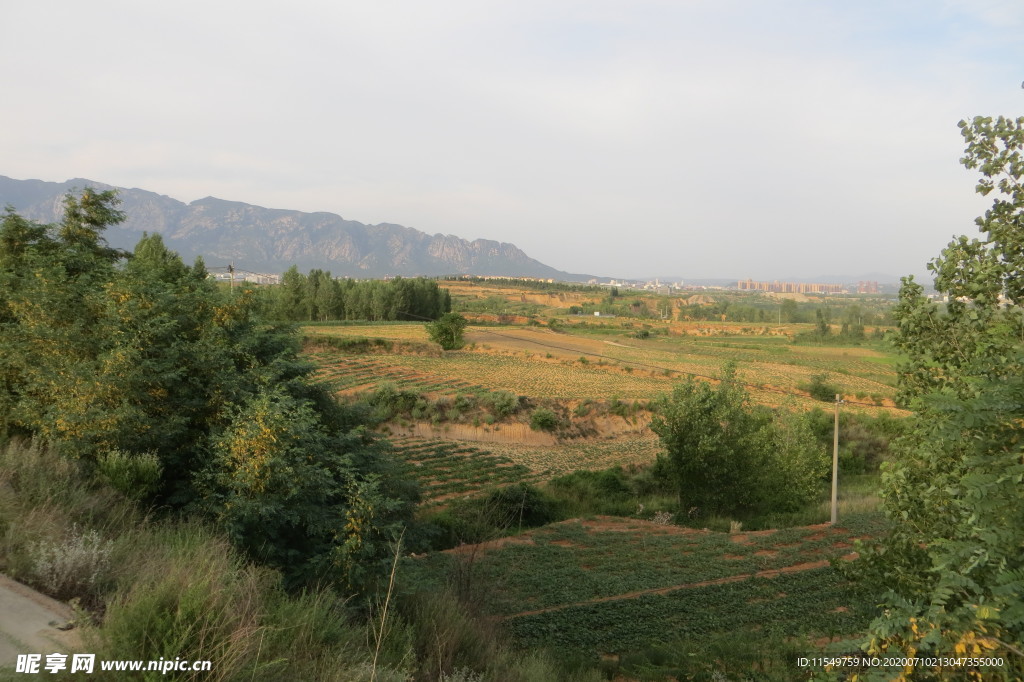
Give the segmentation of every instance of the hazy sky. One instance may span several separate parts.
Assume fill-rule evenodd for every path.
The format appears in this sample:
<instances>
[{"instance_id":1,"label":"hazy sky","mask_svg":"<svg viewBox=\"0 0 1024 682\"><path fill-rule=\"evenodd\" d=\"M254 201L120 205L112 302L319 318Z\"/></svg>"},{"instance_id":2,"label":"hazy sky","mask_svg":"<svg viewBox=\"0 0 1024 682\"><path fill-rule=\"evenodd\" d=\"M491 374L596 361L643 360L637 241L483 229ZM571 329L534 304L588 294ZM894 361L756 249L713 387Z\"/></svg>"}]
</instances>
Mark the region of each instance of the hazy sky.
<instances>
[{"instance_id":1,"label":"hazy sky","mask_svg":"<svg viewBox=\"0 0 1024 682\"><path fill-rule=\"evenodd\" d=\"M972 220L989 203L972 194L976 176L957 164L964 148L956 124L964 116L1024 114L1024 4L1019 0L673 0L580 0L288 1L10 0L0 24L3 105L0 109L0 175L57 181L78 177L155 191L187 202L210 195L272 207L331 212L366 223L393 222L435 233L513 242L533 257L562 270L623 277L647 276L777 278L825 274L920 273L955 233L977 234Z\"/></svg>"}]
</instances>

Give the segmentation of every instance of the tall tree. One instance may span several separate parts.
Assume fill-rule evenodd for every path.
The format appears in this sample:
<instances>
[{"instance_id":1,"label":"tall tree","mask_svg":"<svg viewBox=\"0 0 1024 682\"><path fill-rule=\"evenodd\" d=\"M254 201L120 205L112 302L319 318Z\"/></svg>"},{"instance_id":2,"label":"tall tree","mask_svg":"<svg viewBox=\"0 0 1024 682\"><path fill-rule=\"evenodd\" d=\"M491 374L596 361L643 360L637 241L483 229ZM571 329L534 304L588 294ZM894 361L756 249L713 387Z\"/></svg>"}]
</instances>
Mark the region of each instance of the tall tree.
<instances>
[{"instance_id":1,"label":"tall tree","mask_svg":"<svg viewBox=\"0 0 1024 682\"><path fill-rule=\"evenodd\" d=\"M882 476L885 511L894 521L892 532L856 562L855 572L888 589L883 602L886 611L872 624L868 649L873 652L1004 657L1005 665L976 671L986 679L1024 679L1024 503L1024 274L1024 119L978 117L960 125L967 146L962 164L980 173L977 192L996 195L991 208L977 220L983 238L957 237L928 267L935 275L935 289L949 297L945 308L927 298L911 277L904 280L896 313L899 328L894 341L908 358L900 373L900 395L916 412L911 433L897 442L898 457ZM920 677L960 678L969 672L963 668L915 670Z\"/></svg>"},{"instance_id":2,"label":"tall tree","mask_svg":"<svg viewBox=\"0 0 1024 682\"><path fill-rule=\"evenodd\" d=\"M388 455L324 389L307 379L313 368L297 356L298 341L293 329L264 324L256 316L256 301L251 291L220 292L200 261L189 268L154 235L144 235L130 259L105 245L101 231L120 216L113 193L87 193L67 199L67 214L59 226L36 226L8 211L0 227L0 432L38 435L89 465L115 449L130 456L153 453L163 466L156 494L160 504L178 510L191 510L223 522L232 539L255 558L280 566L294 582L317 578L342 579L355 589L369 585L388 548L389 532L409 515L416 492L401 483ZM303 278L295 271L289 279L301 285Z\"/></svg>"}]
</instances>

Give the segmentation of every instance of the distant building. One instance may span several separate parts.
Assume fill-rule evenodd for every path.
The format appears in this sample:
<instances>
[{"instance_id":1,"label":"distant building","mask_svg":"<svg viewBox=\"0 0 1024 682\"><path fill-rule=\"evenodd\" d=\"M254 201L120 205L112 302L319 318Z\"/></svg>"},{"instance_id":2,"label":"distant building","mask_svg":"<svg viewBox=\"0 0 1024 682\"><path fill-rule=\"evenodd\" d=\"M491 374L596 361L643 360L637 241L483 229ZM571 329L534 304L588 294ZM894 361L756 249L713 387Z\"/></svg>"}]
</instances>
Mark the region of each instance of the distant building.
<instances>
[{"instance_id":1,"label":"distant building","mask_svg":"<svg viewBox=\"0 0 1024 682\"><path fill-rule=\"evenodd\" d=\"M811 283L799 282L783 282L777 281L763 282L746 279L737 282L737 289L747 291L761 291L781 293L846 293L845 285L837 284Z\"/></svg>"}]
</instances>

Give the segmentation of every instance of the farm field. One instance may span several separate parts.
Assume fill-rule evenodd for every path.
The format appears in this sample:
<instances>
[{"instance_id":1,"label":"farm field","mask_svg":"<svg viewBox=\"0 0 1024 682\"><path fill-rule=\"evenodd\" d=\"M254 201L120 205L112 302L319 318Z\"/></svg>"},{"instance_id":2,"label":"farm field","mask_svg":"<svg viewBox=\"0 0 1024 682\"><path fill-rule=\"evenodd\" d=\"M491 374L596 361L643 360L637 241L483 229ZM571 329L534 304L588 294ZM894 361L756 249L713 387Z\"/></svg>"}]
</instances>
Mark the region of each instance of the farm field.
<instances>
[{"instance_id":1,"label":"farm field","mask_svg":"<svg viewBox=\"0 0 1024 682\"><path fill-rule=\"evenodd\" d=\"M560 317L550 326L523 317L574 302L574 294L524 293L507 314L472 313L463 349L443 352L429 342L423 323L311 325L305 328L307 356L340 396L367 399L382 385L415 394L404 399L420 406L396 408L381 426L423 491L423 516L458 513L463 498L479 498L485 491L519 483L538 484L576 471L650 465L663 447L650 428L648 405L690 378L714 381L732 363L754 402L801 411L832 406L809 397L806 388L820 374L843 394L850 412L894 414L895 357L880 344L854 346L793 344L790 336L807 331L808 325L749 326L726 323ZM814 651L864 631L875 612L874 603L829 562L855 559L854 541L877 536L885 528L870 475L840 479L840 525L786 526L828 519L828 501L791 514L749 520L750 527L775 529L730 533L658 523L643 518L589 517L554 523L493 541L405 560L401 577L406 586L436 591L455 586L521 648L552 648L562 659L613 660L628 679L650 679L627 664L658 649L692 650L679 642L727 641L737 631L756 647L777 651L783 640ZM531 430L531 415L542 408L557 413L561 426L551 430ZM506 413L489 412L490 397L500 393L519 397L518 407ZM725 530L731 519L713 516L693 523ZM482 287L480 301L499 296L502 287ZM643 505L628 503L622 513L643 513ZM341 341L317 344L317 336Z\"/></svg>"},{"instance_id":2,"label":"farm field","mask_svg":"<svg viewBox=\"0 0 1024 682\"><path fill-rule=\"evenodd\" d=\"M590 438L583 442L566 441L555 446L533 446L510 443L487 444L489 450L531 470L549 476L557 476L581 470L599 471L610 467L649 464L661 450L660 442L654 434L648 431L642 435L626 438L595 440Z\"/></svg>"},{"instance_id":3,"label":"farm field","mask_svg":"<svg viewBox=\"0 0 1024 682\"><path fill-rule=\"evenodd\" d=\"M825 525L731 534L688 529L636 519L598 517L566 521L503 540L472 547L463 547L410 563L409 569L422 583L438 580L460 562L470 561L473 580L488 585L484 606L525 646L551 646L588 653L622 654L683 637L703 637L744 629L816 639L856 634L867 624L872 606L827 563L829 558L853 559L852 542L879 533L885 525L880 515L858 515L833 528Z\"/></svg>"},{"instance_id":4,"label":"farm field","mask_svg":"<svg viewBox=\"0 0 1024 682\"><path fill-rule=\"evenodd\" d=\"M395 436L390 438L398 457L409 465L409 473L420 483L425 504L438 503L455 496L471 495L490 488L523 482L530 483L581 470L602 470L616 465L645 464L653 460L659 448L657 439L650 434L630 441L587 442L552 446L532 446L515 443L491 443L474 445L457 441Z\"/></svg>"},{"instance_id":5,"label":"farm field","mask_svg":"<svg viewBox=\"0 0 1024 682\"><path fill-rule=\"evenodd\" d=\"M482 449L450 441L399 439L391 439L398 457L409 465L409 472L420 484L425 505L438 503L455 496L472 494L489 487L534 481L539 477L531 469L504 456Z\"/></svg>"},{"instance_id":6,"label":"farm field","mask_svg":"<svg viewBox=\"0 0 1024 682\"><path fill-rule=\"evenodd\" d=\"M430 342L423 323L407 322L392 322L390 323L355 324L329 324L309 325L302 327L303 334L310 336L322 336L344 338L380 338L398 341Z\"/></svg>"},{"instance_id":7,"label":"farm field","mask_svg":"<svg viewBox=\"0 0 1024 682\"><path fill-rule=\"evenodd\" d=\"M868 403L849 407L873 411L871 404L892 400L896 374L889 355L873 348L791 345L782 337L737 336L633 338L629 330L562 333L530 327L469 327L466 349L436 355L400 351L359 356L324 346L310 349L310 357L321 367L321 376L334 382L338 391L389 381L402 388L450 394L468 390L504 390L532 397L568 401L600 397L647 401L670 392L674 383L690 375L717 378L726 362L736 362L738 378L749 385L755 401L775 406L789 401L796 409L808 409L821 404L803 395L800 387L809 383L815 375L825 374L851 402ZM313 326L303 329L311 335L421 342L426 338L422 323L378 325Z\"/></svg>"}]
</instances>

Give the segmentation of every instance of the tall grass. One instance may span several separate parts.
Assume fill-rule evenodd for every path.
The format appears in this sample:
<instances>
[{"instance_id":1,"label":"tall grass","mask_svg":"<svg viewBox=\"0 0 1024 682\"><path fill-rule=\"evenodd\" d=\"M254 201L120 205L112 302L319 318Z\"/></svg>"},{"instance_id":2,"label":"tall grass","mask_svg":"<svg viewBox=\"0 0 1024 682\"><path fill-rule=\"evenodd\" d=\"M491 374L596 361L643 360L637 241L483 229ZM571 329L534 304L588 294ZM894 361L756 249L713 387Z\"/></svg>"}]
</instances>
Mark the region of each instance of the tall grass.
<instances>
[{"instance_id":1,"label":"tall grass","mask_svg":"<svg viewBox=\"0 0 1024 682\"><path fill-rule=\"evenodd\" d=\"M364 623L350 612L344 599L326 588L295 595L284 593L278 572L246 562L222 535L193 520L154 521L124 495L91 479L78 463L60 456L56 449L36 442L15 441L0 449L0 570L60 599L77 599L90 610L91 623L82 622L83 649L96 654L98 659L174 660L212 660L212 672L149 673L162 680L248 681L292 679L313 680L369 680L372 673ZM410 671L393 669L388 659L377 668L377 681L407 679ZM90 680L124 679L124 673L95 670Z\"/></svg>"},{"instance_id":2,"label":"tall grass","mask_svg":"<svg viewBox=\"0 0 1024 682\"><path fill-rule=\"evenodd\" d=\"M52 448L36 442L19 441L0 446L0 570L64 600L77 598L89 610L79 622L84 651L96 654L98 660L211 660L211 672L141 672L133 679L217 682L266 682L288 680L339 682L382 682L486 679L512 682L595 681L599 678L594 670L565 671L543 652L524 654L512 650L495 624L473 613L456 597L445 591L403 597L395 609L368 611L325 585L298 594L284 591L279 572L247 561L221 533L195 520L156 517ZM98 665L89 680L125 680L125 672L101 671ZM68 673L53 678L75 680L81 676Z\"/></svg>"}]
</instances>

